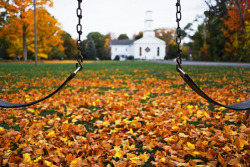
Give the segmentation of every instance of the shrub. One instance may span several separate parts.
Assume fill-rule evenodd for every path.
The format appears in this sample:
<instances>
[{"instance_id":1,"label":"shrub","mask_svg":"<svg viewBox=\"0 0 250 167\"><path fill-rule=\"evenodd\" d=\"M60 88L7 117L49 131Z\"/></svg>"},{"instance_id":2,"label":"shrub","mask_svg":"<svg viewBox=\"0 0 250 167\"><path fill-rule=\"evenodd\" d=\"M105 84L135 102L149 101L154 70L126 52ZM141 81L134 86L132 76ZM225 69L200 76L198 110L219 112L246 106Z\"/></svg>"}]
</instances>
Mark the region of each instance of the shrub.
<instances>
[{"instance_id":1,"label":"shrub","mask_svg":"<svg viewBox=\"0 0 250 167\"><path fill-rule=\"evenodd\" d=\"M120 60L120 59L119 55L116 55L115 59L113 60L118 61Z\"/></svg>"}]
</instances>

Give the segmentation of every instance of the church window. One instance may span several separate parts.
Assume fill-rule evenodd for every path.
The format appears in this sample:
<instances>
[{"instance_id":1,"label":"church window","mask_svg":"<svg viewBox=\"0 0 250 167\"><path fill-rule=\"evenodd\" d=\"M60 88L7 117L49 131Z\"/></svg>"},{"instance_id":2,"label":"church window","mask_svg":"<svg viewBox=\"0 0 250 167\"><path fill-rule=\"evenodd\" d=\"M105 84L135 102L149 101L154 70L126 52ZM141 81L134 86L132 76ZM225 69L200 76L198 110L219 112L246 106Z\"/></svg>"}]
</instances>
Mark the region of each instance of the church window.
<instances>
[{"instance_id":1,"label":"church window","mask_svg":"<svg viewBox=\"0 0 250 167\"><path fill-rule=\"evenodd\" d=\"M142 48L140 46L139 51L139 55L142 56Z\"/></svg>"},{"instance_id":2,"label":"church window","mask_svg":"<svg viewBox=\"0 0 250 167\"><path fill-rule=\"evenodd\" d=\"M160 47L157 47L157 56L160 56Z\"/></svg>"},{"instance_id":3,"label":"church window","mask_svg":"<svg viewBox=\"0 0 250 167\"><path fill-rule=\"evenodd\" d=\"M151 49L148 47L144 50L147 52L150 52Z\"/></svg>"}]
</instances>

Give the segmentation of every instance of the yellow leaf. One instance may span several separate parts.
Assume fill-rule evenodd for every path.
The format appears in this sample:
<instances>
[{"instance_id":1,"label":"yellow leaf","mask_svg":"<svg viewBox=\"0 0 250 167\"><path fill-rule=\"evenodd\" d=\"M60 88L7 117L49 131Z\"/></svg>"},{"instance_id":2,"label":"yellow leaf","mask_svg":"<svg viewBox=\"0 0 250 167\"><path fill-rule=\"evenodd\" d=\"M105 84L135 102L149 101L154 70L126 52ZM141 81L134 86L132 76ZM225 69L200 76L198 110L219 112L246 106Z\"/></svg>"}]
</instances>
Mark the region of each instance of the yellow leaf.
<instances>
[{"instance_id":1,"label":"yellow leaf","mask_svg":"<svg viewBox=\"0 0 250 167\"><path fill-rule=\"evenodd\" d=\"M67 141L69 139L65 138L61 138L62 141Z\"/></svg>"},{"instance_id":2,"label":"yellow leaf","mask_svg":"<svg viewBox=\"0 0 250 167\"><path fill-rule=\"evenodd\" d=\"M197 112L197 118L202 118L203 116L203 112L199 110Z\"/></svg>"},{"instance_id":3,"label":"yellow leaf","mask_svg":"<svg viewBox=\"0 0 250 167\"><path fill-rule=\"evenodd\" d=\"M2 127L0 127L0 132L6 130Z\"/></svg>"},{"instance_id":4,"label":"yellow leaf","mask_svg":"<svg viewBox=\"0 0 250 167\"><path fill-rule=\"evenodd\" d=\"M129 159L133 162L132 163L138 164L136 165L140 165L140 161L139 157L134 157Z\"/></svg>"},{"instance_id":5,"label":"yellow leaf","mask_svg":"<svg viewBox=\"0 0 250 167\"><path fill-rule=\"evenodd\" d=\"M200 152L196 151L193 152L193 153L195 156L200 154Z\"/></svg>"},{"instance_id":6,"label":"yellow leaf","mask_svg":"<svg viewBox=\"0 0 250 167\"><path fill-rule=\"evenodd\" d=\"M204 140L202 143L206 146L208 145L208 141Z\"/></svg>"},{"instance_id":7,"label":"yellow leaf","mask_svg":"<svg viewBox=\"0 0 250 167\"><path fill-rule=\"evenodd\" d=\"M62 123L64 124L68 124L68 120L67 120Z\"/></svg>"},{"instance_id":8,"label":"yellow leaf","mask_svg":"<svg viewBox=\"0 0 250 167\"><path fill-rule=\"evenodd\" d=\"M193 109L193 106L192 105L188 105L187 108L189 109Z\"/></svg>"},{"instance_id":9,"label":"yellow leaf","mask_svg":"<svg viewBox=\"0 0 250 167\"><path fill-rule=\"evenodd\" d=\"M40 159L41 161L41 156L39 157L35 160L34 161L35 163L39 161Z\"/></svg>"},{"instance_id":10,"label":"yellow leaf","mask_svg":"<svg viewBox=\"0 0 250 167\"><path fill-rule=\"evenodd\" d=\"M174 129L172 130L179 129L179 127L175 125L171 128Z\"/></svg>"},{"instance_id":11,"label":"yellow leaf","mask_svg":"<svg viewBox=\"0 0 250 167\"><path fill-rule=\"evenodd\" d=\"M223 149L224 151L229 152L232 150L227 146L226 145Z\"/></svg>"},{"instance_id":12,"label":"yellow leaf","mask_svg":"<svg viewBox=\"0 0 250 167\"><path fill-rule=\"evenodd\" d=\"M76 159L71 161L71 165L74 164L76 164L78 160L79 159Z\"/></svg>"},{"instance_id":13,"label":"yellow leaf","mask_svg":"<svg viewBox=\"0 0 250 167\"><path fill-rule=\"evenodd\" d=\"M68 142L68 146L70 146L75 142L70 142L72 141Z\"/></svg>"},{"instance_id":14,"label":"yellow leaf","mask_svg":"<svg viewBox=\"0 0 250 167\"><path fill-rule=\"evenodd\" d=\"M103 125L107 127L108 126L110 125L109 121L105 121L104 120Z\"/></svg>"},{"instance_id":15,"label":"yellow leaf","mask_svg":"<svg viewBox=\"0 0 250 167\"><path fill-rule=\"evenodd\" d=\"M133 134L133 130L131 129L130 128L130 133Z\"/></svg>"},{"instance_id":16,"label":"yellow leaf","mask_svg":"<svg viewBox=\"0 0 250 167\"><path fill-rule=\"evenodd\" d=\"M24 155L23 153L23 163L27 163L26 164L31 162L31 158L29 153L25 153Z\"/></svg>"},{"instance_id":17,"label":"yellow leaf","mask_svg":"<svg viewBox=\"0 0 250 167\"><path fill-rule=\"evenodd\" d=\"M166 160L165 156L164 158L163 156L160 161L165 162Z\"/></svg>"},{"instance_id":18,"label":"yellow leaf","mask_svg":"<svg viewBox=\"0 0 250 167\"><path fill-rule=\"evenodd\" d=\"M26 110L30 113L35 113L35 110L33 109L28 109Z\"/></svg>"},{"instance_id":19,"label":"yellow leaf","mask_svg":"<svg viewBox=\"0 0 250 167\"><path fill-rule=\"evenodd\" d=\"M192 150L196 149L195 148L195 145L189 142L187 142L187 146Z\"/></svg>"},{"instance_id":20,"label":"yellow leaf","mask_svg":"<svg viewBox=\"0 0 250 167\"><path fill-rule=\"evenodd\" d=\"M52 166L53 165L52 162L45 160L45 164L48 166Z\"/></svg>"},{"instance_id":21,"label":"yellow leaf","mask_svg":"<svg viewBox=\"0 0 250 167\"><path fill-rule=\"evenodd\" d=\"M143 155L142 153L140 156L140 160L141 159L146 163L147 162L149 158L147 154L146 153L145 151Z\"/></svg>"},{"instance_id":22,"label":"yellow leaf","mask_svg":"<svg viewBox=\"0 0 250 167\"><path fill-rule=\"evenodd\" d=\"M233 131L230 133L234 136L236 136L238 134L237 131Z\"/></svg>"},{"instance_id":23,"label":"yellow leaf","mask_svg":"<svg viewBox=\"0 0 250 167\"><path fill-rule=\"evenodd\" d=\"M47 138L51 138L55 136L55 131L51 131L46 137Z\"/></svg>"}]
</instances>

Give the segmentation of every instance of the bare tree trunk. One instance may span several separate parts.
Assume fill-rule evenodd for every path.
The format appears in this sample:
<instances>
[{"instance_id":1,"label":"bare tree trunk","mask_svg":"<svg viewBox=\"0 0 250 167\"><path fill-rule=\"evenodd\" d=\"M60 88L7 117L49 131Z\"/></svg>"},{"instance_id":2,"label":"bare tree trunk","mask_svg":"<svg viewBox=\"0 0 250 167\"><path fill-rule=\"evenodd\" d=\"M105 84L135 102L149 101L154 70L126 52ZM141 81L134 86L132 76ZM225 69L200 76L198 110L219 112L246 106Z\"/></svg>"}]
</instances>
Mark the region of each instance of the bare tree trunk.
<instances>
[{"instance_id":1,"label":"bare tree trunk","mask_svg":"<svg viewBox=\"0 0 250 167\"><path fill-rule=\"evenodd\" d=\"M34 27L35 41L35 67L37 67L37 54L38 50L37 45L37 26L36 11L36 0L33 0L34 10Z\"/></svg>"},{"instance_id":2,"label":"bare tree trunk","mask_svg":"<svg viewBox=\"0 0 250 167\"><path fill-rule=\"evenodd\" d=\"M23 26L23 60L26 61L27 61L27 37L26 30L27 28L24 24Z\"/></svg>"},{"instance_id":3,"label":"bare tree trunk","mask_svg":"<svg viewBox=\"0 0 250 167\"><path fill-rule=\"evenodd\" d=\"M237 7L240 18L241 28L244 33L245 31L245 19L246 13L248 9L248 0L245 0L245 5L243 10L243 5L244 1L242 0L234 0L236 7Z\"/></svg>"}]
</instances>

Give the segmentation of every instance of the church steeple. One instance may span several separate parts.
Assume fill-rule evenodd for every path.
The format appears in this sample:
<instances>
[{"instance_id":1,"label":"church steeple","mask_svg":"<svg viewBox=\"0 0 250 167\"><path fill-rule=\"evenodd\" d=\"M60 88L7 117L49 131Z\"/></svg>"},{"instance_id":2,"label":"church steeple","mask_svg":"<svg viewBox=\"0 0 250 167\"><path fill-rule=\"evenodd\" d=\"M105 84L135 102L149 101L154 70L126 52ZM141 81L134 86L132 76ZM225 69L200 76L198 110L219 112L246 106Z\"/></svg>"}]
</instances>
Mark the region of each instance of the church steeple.
<instances>
[{"instance_id":1,"label":"church steeple","mask_svg":"<svg viewBox=\"0 0 250 167\"><path fill-rule=\"evenodd\" d=\"M153 26L152 11L146 11L146 17L145 24L145 28L143 36L146 37L151 37L149 36L154 37L155 37L155 33L153 27Z\"/></svg>"}]
</instances>

